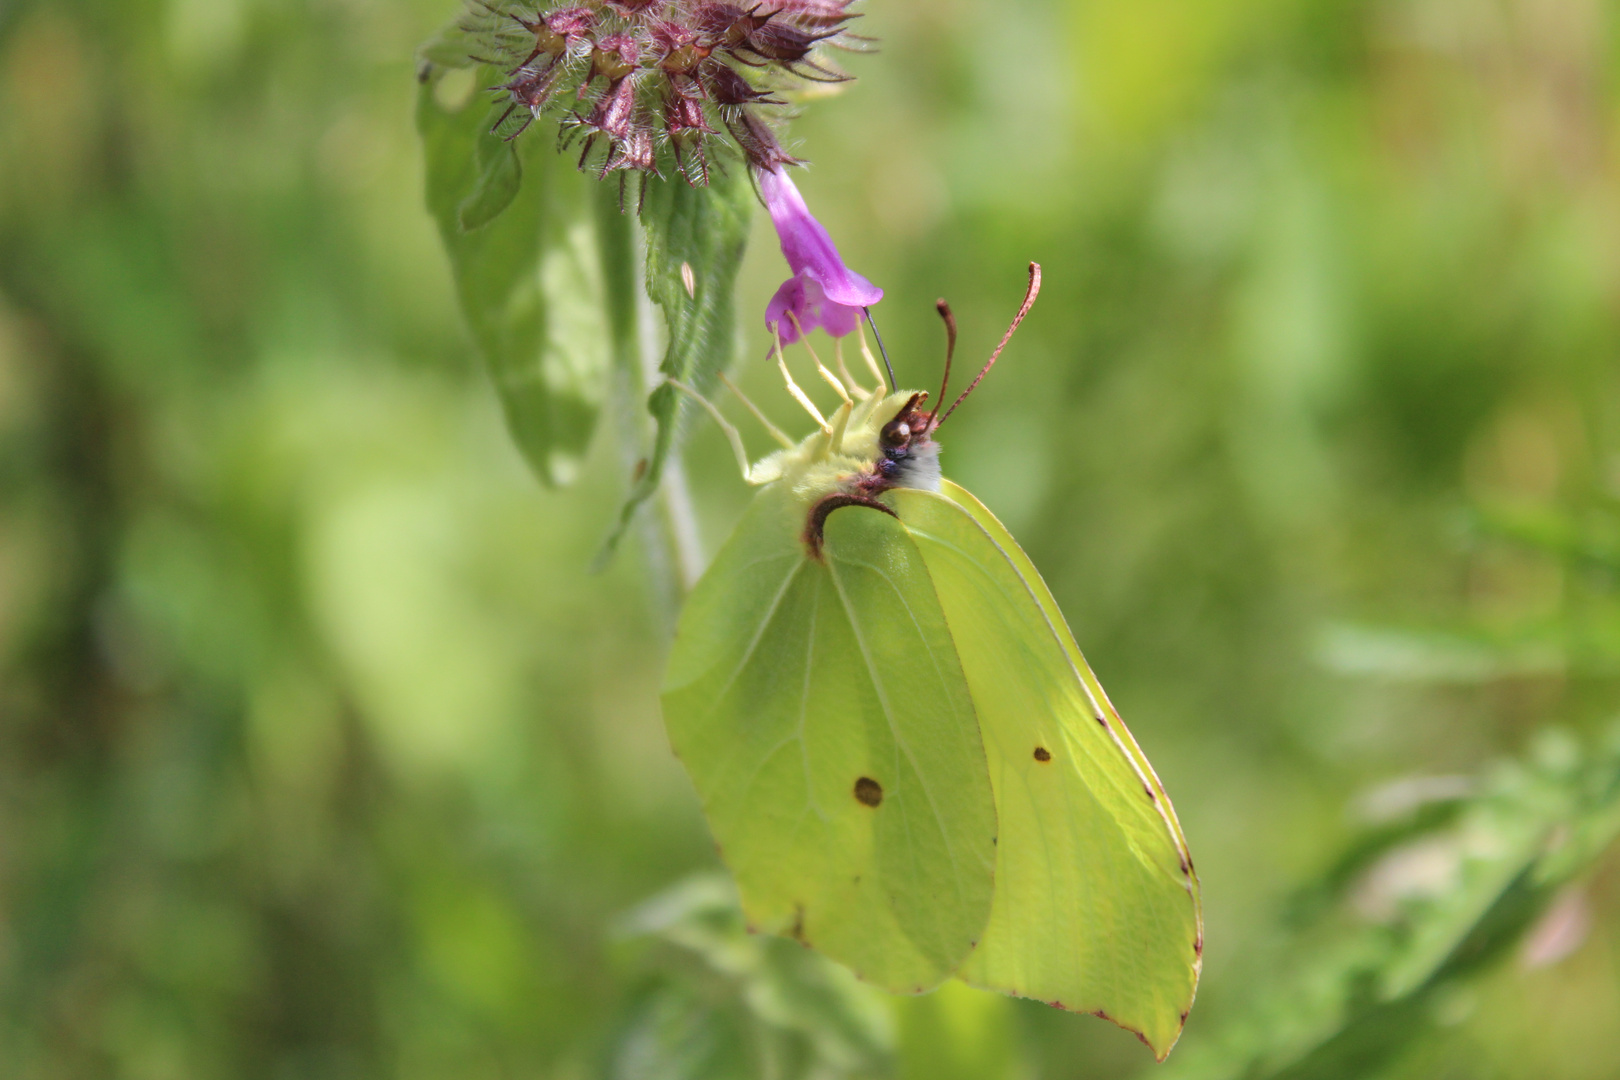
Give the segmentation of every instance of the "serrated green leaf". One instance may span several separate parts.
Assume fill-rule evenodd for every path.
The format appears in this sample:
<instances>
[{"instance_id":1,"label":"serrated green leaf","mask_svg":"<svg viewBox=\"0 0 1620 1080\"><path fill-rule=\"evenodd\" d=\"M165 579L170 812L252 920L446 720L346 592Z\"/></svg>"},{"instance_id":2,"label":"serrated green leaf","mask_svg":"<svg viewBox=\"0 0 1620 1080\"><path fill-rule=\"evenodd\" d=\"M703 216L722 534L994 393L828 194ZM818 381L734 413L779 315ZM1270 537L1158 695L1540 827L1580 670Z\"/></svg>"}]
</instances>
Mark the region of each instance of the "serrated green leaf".
<instances>
[{"instance_id":1,"label":"serrated green leaf","mask_svg":"<svg viewBox=\"0 0 1620 1080\"><path fill-rule=\"evenodd\" d=\"M883 997L819 955L786 940L748 933L731 881L719 875L699 874L685 880L639 906L620 921L620 937L643 950L642 966L653 969L649 987L628 1014L611 1048L605 1075L614 1078L721 1078L772 1075L784 1080L840 1080L888 1074L894 1039Z\"/></svg>"},{"instance_id":2,"label":"serrated green leaf","mask_svg":"<svg viewBox=\"0 0 1620 1080\"><path fill-rule=\"evenodd\" d=\"M646 283L649 296L661 308L666 328L667 347L659 371L707 393L734 358L736 339L735 283L745 251L754 196L744 165L730 161L724 171L716 167L707 186L695 189L678 178L648 180L642 196L641 219L646 231ZM639 505L656 491L665 464L678 443L686 401L665 383L651 390L647 406L658 425L645 471L630 491L619 523L605 545L604 554L611 552Z\"/></svg>"},{"instance_id":3,"label":"serrated green leaf","mask_svg":"<svg viewBox=\"0 0 1620 1080\"><path fill-rule=\"evenodd\" d=\"M1393 919L1295 950L1309 962L1260 998L1212 1044L1194 1047L1165 1075L1176 1080L1351 1080L1373 1074L1434 1025L1436 1008L1447 995L1509 954L1570 881L1585 873L1620 834L1620 731L1584 756L1572 740L1547 732L1539 739L1528 762L1503 764L1481 780L1480 794L1462 801L1430 834L1388 851L1386 869L1397 872L1422 860L1445 859L1451 870L1443 887L1404 895ZM1375 866L1361 882L1388 888L1396 874L1379 875Z\"/></svg>"},{"instance_id":4,"label":"serrated green leaf","mask_svg":"<svg viewBox=\"0 0 1620 1080\"><path fill-rule=\"evenodd\" d=\"M452 265L462 312L499 395L511 434L534 471L548 484L567 484L576 473L607 391L612 340L606 311L595 196L600 184L578 172L554 152L554 132L538 131L511 143L489 134L504 105L486 108L479 96L459 108L440 101L441 68L429 65L419 92L417 118L425 157L426 197ZM497 75L489 68L479 68L475 85L490 85Z\"/></svg>"}]
</instances>

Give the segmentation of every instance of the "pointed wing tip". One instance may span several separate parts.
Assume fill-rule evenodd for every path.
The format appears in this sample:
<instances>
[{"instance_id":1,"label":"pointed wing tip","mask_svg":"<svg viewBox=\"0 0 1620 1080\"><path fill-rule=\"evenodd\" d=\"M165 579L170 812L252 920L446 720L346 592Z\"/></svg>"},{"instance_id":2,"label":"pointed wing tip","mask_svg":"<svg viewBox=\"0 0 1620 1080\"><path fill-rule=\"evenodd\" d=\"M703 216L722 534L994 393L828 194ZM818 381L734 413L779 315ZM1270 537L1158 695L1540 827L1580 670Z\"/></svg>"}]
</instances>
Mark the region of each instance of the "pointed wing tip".
<instances>
[{"instance_id":1,"label":"pointed wing tip","mask_svg":"<svg viewBox=\"0 0 1620 1080\"><path fill-rule=\"evenodd\" d=\"M1188 1000L1186 1008L1181 1011L1175 1030L1164 1043L1162 1051L1143 1030L1110 1014L1103 1008L1091 1009L1070 1005L1056 999L1048 1000L1033 998L1051 1007L1077 1015L1090 1015L1106 1021L1135 1036L1154 1056L1156 1063L1163 1063L1177 1044L1185 1028L1192 1005L1192 998ZM1029 995L967 983L975 988L1005 994L1012 997L1028 998Z\"/></svg>"},{"instance_id":2,"label":"pointed wing tip","mask_svg":"<svg viewBox=\"0 0 1620 1080\"><path fill-rule=\"evenodd\" d=\"M1154 1056L1156 1063L1163 1063L1178 1042L1184 1029L1191 1005L1188 1011L1181 1012L1178 1025L1161 1050L1142 1030L1108 1014L1104 1009L1091 1010L1088 1014L1112 1023L1123 1030L1135 1036ZM1051 1002L1056 1008L1067 1008L1057 1002Z\"/></svg>"}]
</instances>

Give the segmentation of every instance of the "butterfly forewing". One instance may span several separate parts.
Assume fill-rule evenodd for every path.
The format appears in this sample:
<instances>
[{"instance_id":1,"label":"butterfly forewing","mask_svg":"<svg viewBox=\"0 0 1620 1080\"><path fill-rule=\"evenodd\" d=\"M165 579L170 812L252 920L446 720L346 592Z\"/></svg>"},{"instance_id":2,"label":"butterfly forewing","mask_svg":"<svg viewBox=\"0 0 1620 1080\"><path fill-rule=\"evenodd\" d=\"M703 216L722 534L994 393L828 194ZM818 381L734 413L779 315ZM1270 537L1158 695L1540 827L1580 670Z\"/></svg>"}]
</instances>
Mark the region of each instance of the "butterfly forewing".
<instances>
[{"instance_id":1,"label":"butterfly forewing","mask_svg":"<svg viewBox=\"0 0 1620 1080\"><path fill-rule=\"evenodd\" d=\"M939 595L979 717L1000 822L995 898L988 931L959 974L972 984L1104 1016L1139 1034L1161 1059L1177 1039L1196 987L1201 940L1198 888L1172 808L1146 762L1096 683L1034 567L992 515L966 492L947 482L943 494L897 490L890 497L922 555Z\"/></svg>"},{"instance_id":2,"label":"butterfly forewing","mask_svg":"<svg viewBox=\"0 0 1620 1080\"><path fill-rule=\"evenodd\" d=\"M763 490L682 613L662 701L672 742L692 777L752 926L800 938L885 989L914 992L934 987L957 970L984 931L991 910L996 828L993 796L973 706L938 597L916 545L898 520L868 508L846 507L827 519L822 560L810 559L802 542L803 515L785 488Z\"/></svg>"}]
</instances>

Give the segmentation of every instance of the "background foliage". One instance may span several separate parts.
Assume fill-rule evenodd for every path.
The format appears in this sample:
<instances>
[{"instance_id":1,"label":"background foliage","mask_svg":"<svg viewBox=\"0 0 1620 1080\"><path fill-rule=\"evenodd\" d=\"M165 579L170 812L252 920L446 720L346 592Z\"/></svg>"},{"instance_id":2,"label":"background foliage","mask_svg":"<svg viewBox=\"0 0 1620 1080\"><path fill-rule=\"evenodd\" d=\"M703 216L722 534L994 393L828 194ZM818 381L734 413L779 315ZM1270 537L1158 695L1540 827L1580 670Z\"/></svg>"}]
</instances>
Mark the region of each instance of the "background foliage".
<instances>
[{"instance_id":1,"label":"background foliage","mask_svg":"<svg viewBox=\"0 0 1620 1080\"><path fill-rule=\"evenodd\" d=\"M12 0L0 3L0 1075L23 1077L1121 1077L1152 1069L1146 1051L1108 1024L960 989L906 1001L876 997L791 944L741 934L691 791L668 751L655 705L667 616L634 540L602 576L585 573L629 486L615 423L564 465L573 489L543 489L505 433L422 194L413 49L453 12L449 0ZM987 351L1015 307L1031 257L1047 270L1041 306L948 435L947 469L1001 515L1046 574L1081 643L1176 798L1205 885L1205 984L1170 1075L1604 1078L1620 1059L1620 750L1611 731L1620 679L1620 394L1615 365L1620 268L1613 7L1584 0L872 0L860 29L884 40L849 92L810 107L793 131L816 166L800 183L854 265L889 290L879 314L903 381L932 385L942 349L932 299L953 300L969 356ZM759 312L784 272L760 214L741 280L743 381L782 423L800 424L764 364ZM716 432L698 427L686 463L711 552L747 498Z\"/></svg>"}]
</instances>

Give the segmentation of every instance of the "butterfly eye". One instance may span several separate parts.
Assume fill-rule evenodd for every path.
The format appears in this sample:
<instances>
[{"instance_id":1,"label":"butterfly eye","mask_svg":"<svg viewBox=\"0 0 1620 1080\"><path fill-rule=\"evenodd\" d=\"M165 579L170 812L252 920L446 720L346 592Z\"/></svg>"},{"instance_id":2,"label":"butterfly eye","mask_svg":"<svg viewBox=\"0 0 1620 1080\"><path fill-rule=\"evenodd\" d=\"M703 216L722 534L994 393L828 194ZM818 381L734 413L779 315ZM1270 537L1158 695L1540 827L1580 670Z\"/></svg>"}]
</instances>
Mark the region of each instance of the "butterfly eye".
<instances>
[{"instance_id":1,"label":"butterfly eye","mask_svg":"<svg viewBox=\"0 0 1620 1080\"><path fill-rule=\"evenodd\" d=\"M900 420L895 420L885 425L882 429L880 435L880 440L885 447L899 447L908 443L911 435L911 428L907 422Z\"/></svg>"}]
</instances>

